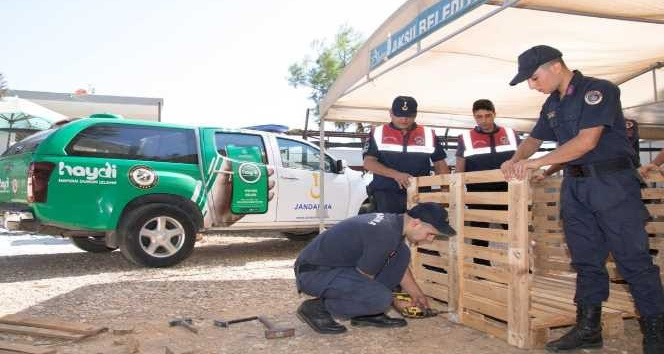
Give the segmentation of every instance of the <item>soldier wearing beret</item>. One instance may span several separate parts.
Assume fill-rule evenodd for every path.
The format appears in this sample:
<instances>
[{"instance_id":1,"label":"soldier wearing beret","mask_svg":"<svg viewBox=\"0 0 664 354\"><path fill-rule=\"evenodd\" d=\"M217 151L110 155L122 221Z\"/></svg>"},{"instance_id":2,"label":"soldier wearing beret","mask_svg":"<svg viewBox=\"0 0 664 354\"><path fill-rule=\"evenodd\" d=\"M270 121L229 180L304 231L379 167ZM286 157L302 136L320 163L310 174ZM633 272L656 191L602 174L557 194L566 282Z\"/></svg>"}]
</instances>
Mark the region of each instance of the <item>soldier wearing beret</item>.
<instances>
[{"instance_id":1,"label":"soldier wearing beret","mask_svg":"<svg viewBox=\"0 0 664 354\"><path fill-rule=\"evenodd\" d=\"M603 346L601 323L602 303L609 297L609 278L605 264L610 251L621 274L628 283L638 311L644 335L643 348L646 354L664 353L664 300L659 267L653 264L649 251L645 222L649 215L641 199L640 184L634 165L634 150L627 139L626 126L621 107L619 88L611 82L585 76L581 72L568 69L559 50L540 44L526 51L518 57L518 73L509 84L514 85L527 80L530 88L549 95L543 106L538 120L529 137L520 144L512 159L505 162L501 167L507 179L523 179L527 171L550 165L564 167L564 177L560 193L563 228L577 277L575 301L577 306L577 325L561 338L546 345L547 350L555 352L587 348L599 348ZM542 141L556 141L560 145L554 151L539 158L527 159L539 149Z\"/></svg>"},{"instance_id":2,"label":"soldier wearing beret","mask_svg":"<svg viewBox=\"0 0 664 354\"><path fill-rule=\"evenodd\" d=\"M413 97L399 96L393 100L392 107L390 111L391 123L377 127L371 131L363 152L365 169L373 173L373 180L368 188L373 198L378 212L403 213L406 209L406 190L409 184L409 177L426 176L430 175L432 163L436 174L445 174L450 172L445 160L446 154L442 147L437 141L434 131L430 128L418 125L414 122L417 115L417 102Z\"/></svg>"}]
</instances>

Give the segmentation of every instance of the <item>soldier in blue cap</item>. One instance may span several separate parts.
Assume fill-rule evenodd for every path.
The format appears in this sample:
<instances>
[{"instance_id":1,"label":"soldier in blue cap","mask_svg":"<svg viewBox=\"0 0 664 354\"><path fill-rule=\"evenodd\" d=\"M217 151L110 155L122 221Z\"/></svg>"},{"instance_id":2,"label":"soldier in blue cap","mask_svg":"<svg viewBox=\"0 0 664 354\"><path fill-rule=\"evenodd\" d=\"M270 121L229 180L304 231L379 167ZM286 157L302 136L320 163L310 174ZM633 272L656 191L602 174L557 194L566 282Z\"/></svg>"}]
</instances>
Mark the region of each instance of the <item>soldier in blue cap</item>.
<instances>
[{"instance_id":1,"label":"soldier in blue cap","mask_svg":"<svg viewBox=\"0 0 664 354\"><path fill-rule=\"evenodd\" d=\"M416 306L422 309L429 308L427 300L409 270L410 251L403 239L413 244L431 243L436 235L454 235L455 231L447 224L447 214L439 203L420 203L403 214L377 213L362 214L345 220L317 236L299 255L294 266L298 291L316 297L303 302L297 310L297 316L318 333L335 334L346 332L346 327L335 321L333 316L350 320L352 326L370 326L386 328L407 326L405 319L388 317L385 313L392 303L392 292L398 285L412 297L412 303L394 305L399 306Z\"/></svg>"},{"instance_id":2,"label":"soldier in blue cap","mask_svg":"<svg viewBox=\"0 0 664 354\"><path fill-rule=\"evenodd\" d=\"M406 210L406 190L409 184L410 177L425 176L430 175L432 163L436 174L445 174L450 172L445 160L446 154L431 128L421 126L414 123L417 115L417 102L413 97L405 96L398 96L393 100L392 107L390 111L391 123L379 126L372 130L366 142L363 153L364 159L364 168L373 173L373 179L368 189L375 202L377 212L402 213Z\"/></svg>"},{"instance_id":3,"label":"soldier in blue cap","mask_svg":"<svg viewBox=\"0 0 664 354\"><path fill-rule=\"evenodd\" d=\"M601 321L602 302L609 296L609 279L605 264L610 251L613 255L619 271L628 283L638 311L644 335L643 348L646 354L664 353L664 292L661 284L659 267L653 264L649 251L645 222L649 215L641 199L640 187L633 160L635 153L626 136L626 126L621 107L619 87L608 81L584 76L581 72L568 69L559 50L540 44L526 51L518 57L518 73L510 83L511 86L527 80L530 88L549 95L543 106L538 120L529 137L520 144L514 156L500 167L508 178L524 179L527 170L536 170L543 166L564 167L564 178L561 189L561 214L564 232L574 267L577 271L577 285L575 299L577 306L577 325L561 338L547 344L546 349L554 352L586 348L602 348ZM542 141L556 141L559 145L557 149L539 158L527 159L539 149Z\"/></svg>"}]
</instances>

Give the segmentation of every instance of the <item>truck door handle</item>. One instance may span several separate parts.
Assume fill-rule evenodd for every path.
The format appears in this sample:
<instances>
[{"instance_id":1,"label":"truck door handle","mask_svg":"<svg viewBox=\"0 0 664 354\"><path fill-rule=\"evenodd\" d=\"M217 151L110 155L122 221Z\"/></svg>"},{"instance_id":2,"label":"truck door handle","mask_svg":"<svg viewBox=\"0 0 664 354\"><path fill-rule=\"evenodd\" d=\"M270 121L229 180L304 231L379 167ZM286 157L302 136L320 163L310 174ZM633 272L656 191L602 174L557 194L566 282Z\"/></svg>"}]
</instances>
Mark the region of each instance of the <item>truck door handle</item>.
<instances>
[{"instance_id":1,"label":"truck door handle","mask_svg":"<svg viewBox=\"0 0 664 354\"><path fill-rule=\"evenodd\" d=\"M281 179L290 180L298 180L301 178L294 176L283 176L282 174Z\"/></svg>"}]
</instances>

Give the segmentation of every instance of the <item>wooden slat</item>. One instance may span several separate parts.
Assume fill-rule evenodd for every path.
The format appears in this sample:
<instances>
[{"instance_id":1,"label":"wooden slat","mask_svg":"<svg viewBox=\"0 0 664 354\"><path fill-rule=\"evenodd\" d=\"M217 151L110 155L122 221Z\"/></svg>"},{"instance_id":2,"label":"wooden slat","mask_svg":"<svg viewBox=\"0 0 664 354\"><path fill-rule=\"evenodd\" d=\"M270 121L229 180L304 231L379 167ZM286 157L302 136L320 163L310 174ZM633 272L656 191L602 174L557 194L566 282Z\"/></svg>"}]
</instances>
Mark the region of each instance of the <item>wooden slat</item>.
<instances>
[{"instance_id":1,"label":"wooden slat","mask_svg":"<svg viewBox=\"0 0 664 354\"><path fill-rule=\"evenodd\" d=\"M492 249L487 247L468 245L467 243L464 247L464 256L469 257L478 258L502 263L506 264L508 261L507 250Z\"/></svg>"},{"instance_id":2,"label":"wooden slat","mask_svg":"<svg viewBox=\"0 0 664 354\"><path fill-rule=\"evenodd\" d=\"M486 170L488 171L464 172L464 178L465 184L483 183L496 182L506 182L503 173L499 170Z\"/></svg>"},{"instance_id":3,"label":"wooden slat","mask_svg":"<svg viewBox=\"0 0 664 354\"><path fill-rule=\"evenodd\" d=\"M535 190L539 189L558 188L560 188L562 181L562 177L549 177L551 178L547 178L540 182L530 184Z\"/></svg>"},{"instance_id":4,"label":"wooden slat","mask_svg":"<svg viewBox=\"0 0 664 354\"><path fill-rule=\"evenodd\" d=\"M551 230L562 230L562 225L560 221L549 220L537 219L539 220L534 220L533 225L533 226L536 231Z\"/></svg>"},{"instance_id":5,"label":"wooden slat","mask_svg":"<svg viewBox=\"0 0 664 354\"><path fill-rule=\"evenodd\" d=\"M427 282L420 282L420 286L425 295L444 301L449 301L449 287L438 284Z\"/></svg>"},{"instance_id":6,"label":"wooden slat","mask_svg":"<svg viewBox=\"0 0 664 354\"><path fill-rule=\"evenodd\" d=\"M548 233L538 232L534 232L530 234L530 238L535 241L538 242L555 242L564 243L565 241L565 235L562 233Z\"/></svg>"},{"instance_id":7,"label":"wooden slat","mask_svg":"<svg viewBox=\"0 0 664 354\"><path fill-rule=\"evenodd\" d=\"M418 193L414 201L418 203L432 202L442 204L447 204L449 201L449 193L445 192L427 192L423 193Z\"/></svg>"},{"instance_id":8,"label":"wooden slat","mask_svg":"<svg viewBox=\"0 0 664 354\"><path fill-rule=\"evenodd\" d=\"M664 204L645 204L646 207L651 215L652 216L664 216Z\"/></svg>"},{"instance_id":9,"label":"wooden slat","mask_svg":"<svg viewBox=\"0 0 664 354\"><path fill-rule=\"evenodd\" d=\"M465 204L503 205L507 205L508 201L507 196L507 192L467 192L465 195Z\"/></svg>"},{"instance_id":10,"label":"wooden slat","mask_svg":"<svg viewBox=\"0 0 664 354\"><path fill-rule=\"evenodd\" d=\"M64 339L73 340L79 340L86 337L86 335L56 330L39 328L24 326L4 324L0 324L0 332L6 333L36 336Z\"/></svg>"},{"instance_id":11,"label":"wooden slat","mask_svg":"<svg viewBox=\"0 0 664 354\"><path fill-rule=\"evenodd\" d=\"M659 234L664 233L664 222L650 222L646 224L646 231L651 234Z\"/></svg>"},{"instance_id":12,"label":"wooden slat","mask_svg":"<svg viewBox=\"0 0 664 354\"><path fill-rule=\"evenodd\" d=\"M456 230L457 235L450 239L450 265L448 271L448 287L449 291L448 304L450 313L448 317L452 322L463 323L464 316L463 307L463 301L464 285L460 280L465 278L465 271L463 261L465 257L462 249L465 241L464 232L464 215L463 211L465 207L464 200L464 173L454 174L450 184L450 207L449 218L451 226Z\"/></svg>"},{"instance_id":13,"label":"wooden slat","mask_svg":"<svg viewBox=\"0 0 664 354\"><path fill-rule=\"evenodd\" d=\"M641 189L642 200L643 199L664 199L664 188L643 188L645 189Z\"/></svg>"},{"instance_id":14,"label":"wooden slat","mask_svg":"<svg viewBox=\"0 0 664 354\"><path fill-rule=\"evenodd\" d=\"M560 213L560 208L556 206L536 205L534 206L533 207L533 216L538 217L553 217L558 218Z\"/></svg>"},{"instance_id":15,"label":"wooden slat","mask_svg":"<svg viewBox=\"0 0 664 354\"><path fill-rule=\"evenodd\" d=\"M439 252L441 255L450 253L449 252L449 241L447 240L434 240L433 243L429 244L425 244L418 246L418 248L426 250L430 250Z\"/></svg>"},{"instance_id":16,"label":"wooden slat","mask_svg":"<svg viewBox=\"0 0 664 354\"><path fill-rule=\"evenodd\" d=\"M522 181L509 181L508 185L509 207L509 230L508 234L509 238L508 259L510 279L508 291L508 343L524 349L529 343L530 326L529 321L529 311L531 303L529 288L529 241L528 226L530 218L528 210L529 188L528 177Z\"/></svg>"},{"instance_id":17,"label":"wooden slat","mask_svg":"<svg viewBox=\"0 0 664 354\"><path fill-rule=\"evenodd\" d=\"M419 253L419 263L424 264L432 266L439 268L447 269L449 265L449 259L446 257L431 255L423 253Z\"/></svg>"},{"instance_id":18,"label":"wooden slat","mask_svg":"<svg viewBox=\"0 0 664 354\"><path fill-rule=\"evenodd\" d=\"M484 316L470 312L464 312L464 320L462 323L467 326L488 334L489 334L506 341L507 339L507 329L505 325L484 318Z\"/></svg>"},{"instance_id":19,"label":"wooden slat","mask_svg":"<svg viewBox=\"0 0 664 354\"><path fill-rule=\"evenodd\" d=\"M104 327L100 327L88 324L72 322L66 322L58 319L44 318L35 318L11 314L0 318L0 323L15 325L28 326L41 328L58 330L81 334L88 335L92 335L97 334L107 329Z\"/></svg>"},{"instance_id":20,"label":"wooden slat","mask_svg":"<svg viewBox=\"0 0 664 354\"><path fill-rule=\"evenodd\" d=\"M508 243L507 230L500 229L484 228L479 227L465 226L464 229L464 236L467 238L483 240L488 241L495 242Z\"/></svg>"},{"instance_id":21,"label":"wooden slat","mask_svg":"<svg viewBox=\"0 0 664 354\"><path fill-rule=\"evenodd\" d=\"M507 322L508 314L507 306L498 302L475 296L467 294L464 294L464 307L473 311L488 315L495 318L505 321Z\"/></svg>"},{"instance_id":22,"label":"wooden slat","mask_svg":"<svg viewBox=\"0 0 664 354\"><path fill-rule=\"evenodd\" d=\"M567 262L556 262L548 260L539 259L535 262L538 267L537 271L539 275L539 273L549 271L560 271L564 272L575 273L575 271L571 265Z\"/></svg>"},{"instance_id":23,"label":"wooden slat","mask_svg":"<svg viewBox=\"0 0 664 354\"><path fill-rule=\"evenodd\" d=\"M467 209L464 212L464 220L467 221L490 222L507 224L508 220L508 211L487 210Z\"/></svg>"},{"instance_id":24,"label":"wooden slat","mask_svg":"<svg viewBox=\"0 0 664 354\"><path fill-rule=\"evenodd\" d=\"M664 175L663 175L658 171L650 171L644 180L646 183L659 182L664 182Z\"/></svg>"},{"instance_id":25,"label":"wooden slat","mask_svg":"<svg viewBox=\"0 0 664 354\"><path fill-rule=\"evenodd\" d=\"M503 284L486 281L480 281L469 279L463 279L464 285L467 294L475 294L476 296L485 298L507 305L507 285Z\"/></svg>"},{"instance_id":26,"label":"wooden slat","mask_svg":"<svg viewBox=\"0 0 664 354\"><path fill-rule=\"evenodd\" d=\"M540 244L535 247L535 251L539 257L546 257L544 258L552 257L556 257L560 258L569 259L570 257L569 251L563 247L557 247L545 246Z\"/></svg>"},{"instance_id":27,"label":"wooden slat","mask_svg":"<svg viewBox=\"0 0 664 354\"><path fill-rule=\"evenodd\" d=\"M497 282L507 284L510 280L509 273L501 268L493 267L470 263L464 263L462 267L465 275L474 276L483 278L491 280Z\"/></svg>"},{"instance_id":28,"label":"wooden slat","mask_svg":"<svg viewBox=\"0 0 664 354\"><path fill-rule=\"evenodd\" d=\"M450 184L450 175L446 174L442 175L438 175L428 176L417 177L417 183L419 187L426 186L446 186Z\"/></svg>"},{"instance_id":29,"label":"wooden slat","mask_svg":"<svg viewBox=\"0 0 664 354\"><path fill-rule=\"evenodd\" d=\"M422 277L417 280L429 281L437 283L443 285L447 285L449 280L449 278L448 274L438 272L430 270L423 268L421 272L421 276Z\"/></svg>"},{"instance_id":30,"label":"wooden slat","mask_svg":"<svg viewBox=\"0 0 664 354\"><path fill-rule=\"evenodd\" d=\"M15 354L19 353L34 354L49 354L56 353L56 349L51 347L37 346L32 345L6 341L4 340L0 340L0 349L1 349L9 353L13 353Z\"/></svg>"},{"instance_id":31,"label":"wooden slat","mask_svg":"<svg viewBox=\"0 0 664 354\"><path fill-rule=\"evenodd\" d=\"M541 193L536 193L533 197L533 201L534 203L553 202L559 202L560 197L558 193L551 193L539 192Z\"/></svg>"}]
</instances>

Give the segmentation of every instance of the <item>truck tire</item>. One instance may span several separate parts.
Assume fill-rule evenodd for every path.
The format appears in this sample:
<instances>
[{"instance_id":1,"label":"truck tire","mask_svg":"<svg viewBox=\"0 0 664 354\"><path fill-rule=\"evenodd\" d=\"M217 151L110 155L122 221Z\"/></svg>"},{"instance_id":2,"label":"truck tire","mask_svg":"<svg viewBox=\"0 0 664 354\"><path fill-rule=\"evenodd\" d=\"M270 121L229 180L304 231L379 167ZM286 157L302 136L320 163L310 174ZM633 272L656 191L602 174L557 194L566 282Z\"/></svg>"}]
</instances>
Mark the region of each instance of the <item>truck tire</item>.
<instances>
[{"instance_id":1,"label":"truck tire","mask_svg":"<svg viewBox=\"0 0 664 354\"><path fill-rule=\"evenodd\" d=\"M85 251L92 253L105 253L114 251L117 248L111 248L106 246L105 241L103 236L90 236L88 237L71 237L72 243L78 248Z\"/></svg>"},{"instance_id":2,"label":"truck tire","mask_svg":"<svg viewBox=\"0 0 664 354\"><path fill-rule=\"evenodd\" d=\"M291 231L287 232L282 232L283 235L290 240L295 241L307 241L318 235L319 231Z\"/></svg>"},{"instance_id":3,"label":"truck tire","mask_svg":"<svg viewBox=\"0 0 664 354\"><path fill-rule=\"evenodd\" d=\"M174 265L184 260L192 253L196 239L197 229L190 217L181 209L171 205L160 203L154 203L141 206L126 214L120 225L118 232L120 237L120 248L124 257L135 264L150 267L166 267Z\"/></svg>"}]
</instances>

